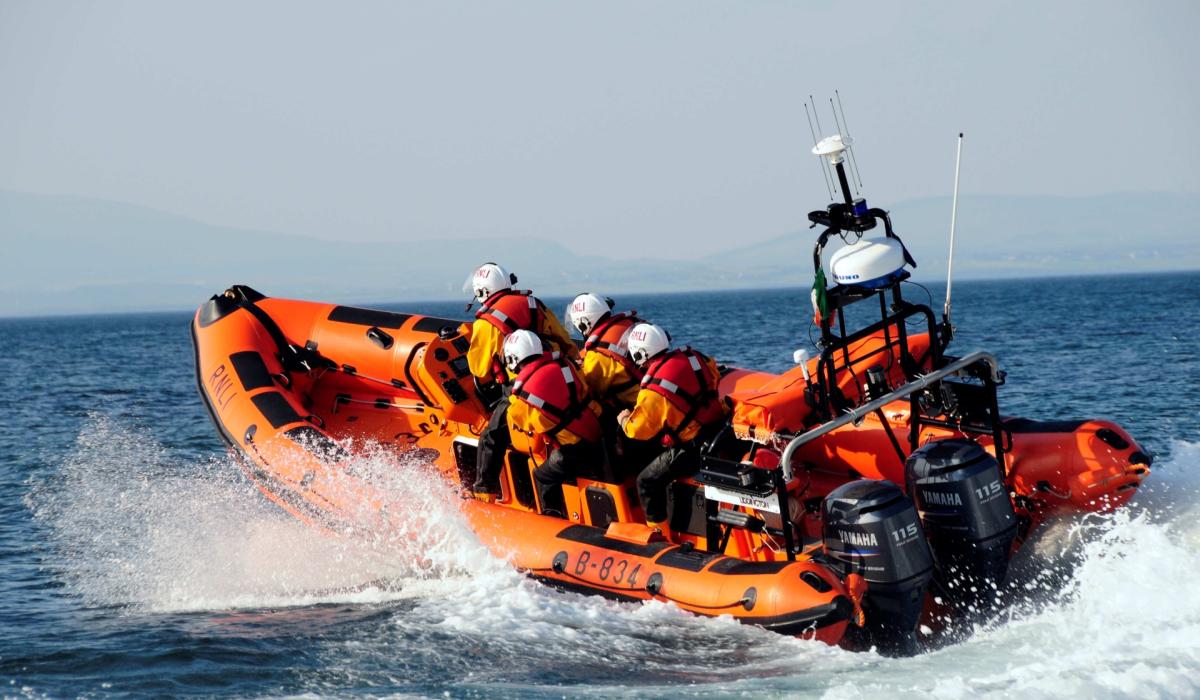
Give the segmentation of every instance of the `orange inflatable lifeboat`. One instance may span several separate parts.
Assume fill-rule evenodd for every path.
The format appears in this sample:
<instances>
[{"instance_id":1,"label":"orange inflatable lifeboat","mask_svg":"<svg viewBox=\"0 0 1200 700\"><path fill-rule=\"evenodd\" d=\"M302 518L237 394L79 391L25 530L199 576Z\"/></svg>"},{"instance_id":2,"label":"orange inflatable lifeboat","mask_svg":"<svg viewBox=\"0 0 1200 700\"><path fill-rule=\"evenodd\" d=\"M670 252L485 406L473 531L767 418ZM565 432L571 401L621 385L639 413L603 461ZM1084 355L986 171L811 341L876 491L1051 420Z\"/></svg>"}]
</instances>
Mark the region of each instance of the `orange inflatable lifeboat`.
<instances>
[{"instance_id":1,"label":"orange inflatable lifeboat","mask_svg":"<svg viewBox=\"0 0 1200 700\"><path fill-rule=\"evenodd\" d=\"M701 615L727 615L774 630L835 643L871 628L869 615L887 623L870 638L874 645L906 647L917 619L900 624L872 604L892 582L872 581L872 571L851 561L859 554L835 551L871 540L848 531L830 538L827 507L839 488L865 482L903 484L909 452L896 435L926 446L973 434L986 455L996 455L992 433L977 435L971 424L922 419L914 433L908 398L861 403L835 421L821 421L813 396L820 359L781 375L727 369L720 389L735 408L729 429L744 439L745 452L732 459L708 457L697 476L672 487L672 542L646 527L632 486L637 467L563 486L569 520L538 515L529 463L510 453L502 477L503 496L493 504L471 498L477 441L488 417L465 364L468 326L453 320L267 297L239 285L203 304L193 321L198 389L216 426L255 484L280 507L315 526L333 529L362 524L362 511L384 503L374 484L353 475L355 445L423 458L463 495L461 508L481 541L520 570L554 586L627 600L662 600ZM1119 506L1146 473L1146 461L1130 437L1112 424L1093 421L1045 424L1004 419L1000 435L1004 501L1012 503L1017 542L1043 517L1066 510ZM906 354L873 331L859 353L884 350L894 359ZM923 595L935 582L932 562L909 579ZM906 497L900 523L925 529ZM922 351L929 346L928 336L917 336L906 347ZM1001 539L1005 562L1014 538ZM883 498L904 496L893 486ZM944 395L954 368L941 380ZM970 370L981 363L958 361Z\"/></svg>"},{"instance_id":2,"label":"orange inflatable lifeboat","mask_svg":"<svg viewBox=\"0 0 1200 700\"><path fill-rule=\"evenodd\" d=\"M894 653L912 653L919 648L921 622L995 608L1011 555L1048 516L1113 509L1124 504L1149 472L1150 459L1124 430L1106 420L1039 422L1001 415L997 392L1005 375L985 352L956 357L945 354L953 331L948 319L903 298L902 287L914 263L893 229L887 213L847 196L808 217L823 228L814 251L814 308L821 333L818 355L779 375L724 366L719 392L732 410L727 426L701 450L694 476L671 485L669 541L646 526L633 486L640 464L598 465L594 474L563 486L566 520L537 513L530 460L510 449L501 476L501 498L489 503L472 497L478 440L490 417L466 365L470 326L455 320L268 297L237 285L203 303L193 321L198 390L220 434L263 494L297 517L322 528L362 527L387 509L388 493L355 470L357 453L383 449L399 460L417 458L461 494L461 510L482 543L518 569L553 586L631 601L660 600L701 615L726 615L784 633ZM819 143L846 189L839 138ZM852 328L846 308L879 308L876 320ZM866 236L882 222L882 237ZM826 243L843 242L831 255Z\"/></svg>"}]
</instances>

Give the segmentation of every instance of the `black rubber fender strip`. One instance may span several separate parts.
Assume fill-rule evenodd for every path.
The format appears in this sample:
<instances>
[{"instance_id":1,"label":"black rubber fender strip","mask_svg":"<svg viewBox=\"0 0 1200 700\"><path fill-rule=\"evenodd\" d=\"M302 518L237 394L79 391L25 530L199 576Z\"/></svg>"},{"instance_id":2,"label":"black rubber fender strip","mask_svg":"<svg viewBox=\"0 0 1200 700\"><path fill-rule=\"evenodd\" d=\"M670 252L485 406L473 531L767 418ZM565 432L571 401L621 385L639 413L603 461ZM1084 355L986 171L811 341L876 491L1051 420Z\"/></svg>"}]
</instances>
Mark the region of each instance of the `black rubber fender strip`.
<instances>
[{"instance_id":1,"label":"black rubber fender strip","mask_svg":"<svg viewBox=\"0 0 1200 700\"><path fill-rule=\"evenodd\" d=\"M768 575L777 573L788 566L797 562L789 561L768 561L754 562L727 556L710 566L707 572L726 575Z\"/></svg>"},{"instance_id":2,"label":"black rubber fender strip","mask_svg":"<svg viewBox=\"0 0 1200 700\"><path fill-rule=\"evenodd\" d=\"M810 630L817 629L850 620L854 607L847 597L840 595L829 603L793 613L776 616L771 618L751 619L743 620L778 633L790 635L798 635Z\"/></svg>"},{"instance_id":3,"label":"black rubber fender strip","mask_svg":"<svg viewBox=\"0 0 1200 700\"><path fill-rule=\"evenodd\" d=\"M443 327L450 326L456 327L463 322L438 317L426 316L418 319L413 325L411 330L418 332L432 333L437 334Z\"/></svg>"},{"instance_id":4,"label":"black rubber fender strip","mask_svg":"<svg viewBox=\"0 0 1200 700\"><path fill-rule=\"evenodd\" d=\"M269 391L254 395L249 398L255 406L273 427L277 429L292 423L301 422L305 420L295 410L280 391Z\"/></svg>"},{"instance_id":5,"label":"black rubber fender strip","mask_svg":"<svg viewBox=\"0 0 1200 700\"><path fill-rule=\"evenodd\" d=\"M1131 444L1115 431L1109 428L1102 428L1096 431L1096 436L1105 443L1111 447L1118 450L1123 450L1128 449Z\"/></svg>"},{"instance_id":6,"label":"black rubber fender strip","mask_svg":"<svg viewBox=\"0 0 1200 700\"><path fill-rule=\"evenodd\" d=\"M328 320L343 323L395 330L400 328L411 318L411 314L407 314L346 306L336 306L328 315Z\"/></svg>"},{"instance_id":7,"label":"black rubber fender strip","mask_svg":"<svg viewBox=\"0 0 1200 700\"><path fill-rule=\"evenodd\" d=\"M248 350L234 353L230 355L230 361L245 391L249 392L261 388L274 386L274 381L260 353L254 350Z\"/></svg>"}]
</instances>

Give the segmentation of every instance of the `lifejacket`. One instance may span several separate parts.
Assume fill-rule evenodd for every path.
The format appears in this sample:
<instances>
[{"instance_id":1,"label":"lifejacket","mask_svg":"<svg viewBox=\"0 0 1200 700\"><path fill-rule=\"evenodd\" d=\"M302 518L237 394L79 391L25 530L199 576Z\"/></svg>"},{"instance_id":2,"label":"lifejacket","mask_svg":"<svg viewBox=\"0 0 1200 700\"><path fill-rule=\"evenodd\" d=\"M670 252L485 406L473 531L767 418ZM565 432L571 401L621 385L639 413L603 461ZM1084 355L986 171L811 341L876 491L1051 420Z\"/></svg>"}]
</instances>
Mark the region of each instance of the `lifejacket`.
<instances>
[{"instance_id":1,"label":"lifejacket","mask_svg":"<svg viewBox=\"0 0 1200 700\"><path fill-rule=\"evenodd\" d=\"M541 336L544 316L544 312L539 300L529 291L503 290L486 299L476 313L476 318L485 320L497 328L505 336L517 330L529 330Z\"/></svg>"},{"instance_id":2,"label":"lifejacket","mask_svg":"<svg viewBox=\"0 0 1200 700\"><path fill-rule=\"evenodd\" d=\"M629 356L627 349L622 347L621 342L632 327L641 321L634 312L611 315L597 324L585 341L583 348L584 352L597 352L612 359L622 365L630 378L629 382L609 386L608 395L613 398L637 384L641 375L641 370Z\"/></svg>"},{"instance_id":3,"label":"lifejacket","mask_svg":"<svg viewBox=\"0 0 1200 700\"><path fill-rule=\"evenodd\" d=\"M501 290L487 299L476 313L476 318L484 320L498 329L503 339L516 330L529 330L541 337L544 343L548 340L542 335L544 312L540 301L528 290ZM509 379L501 357L497 355L492 358L491 372L493 381L499 385L507 384Z\"/></svg>"},{"instance_id":4,"label":"lifejacket","mask_svg":"<svg viewBox=\"0 0 1200 700\"><path fill-rule=\"evenodd\" d=\"M665 435L679 443L679 437L694 422L704 426L712 425L724 419L725 412L718 393L719 377L713 373L705 356L689 347L670 351L650 363L641 382L642 389L652 391L661 395L674 407L685 415L677 426L664 428Z\"/></svg>"},{"instance_id":5,"label":"lifejacket","mask_svg":"<svg viewBox=\"0 0 1200 700\"><path fill-rule=\"evenodd\" d=\"M559 432L566 430L586 441L593 442L599 441L603 435L601 425L591 406L594 402L587 397L586 388L574 367L567 361L560 359L558 353L549 353L523 367L513 386L512 394L529 403L550 417L555 423L554 427L543 436L552 443Z\"/></svg>"}]
</instances>

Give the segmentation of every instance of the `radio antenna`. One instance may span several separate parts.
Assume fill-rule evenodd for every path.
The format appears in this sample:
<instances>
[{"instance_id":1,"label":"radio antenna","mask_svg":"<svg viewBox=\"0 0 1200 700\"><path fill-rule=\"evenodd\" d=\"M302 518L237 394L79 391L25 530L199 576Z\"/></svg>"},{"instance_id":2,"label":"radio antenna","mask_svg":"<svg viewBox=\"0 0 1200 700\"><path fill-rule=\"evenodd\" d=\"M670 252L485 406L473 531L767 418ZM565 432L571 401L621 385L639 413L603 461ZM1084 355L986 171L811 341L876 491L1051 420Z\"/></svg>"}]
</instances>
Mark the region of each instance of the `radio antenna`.
<instances>
[{"instance_id":1,"label":"radio antenna","mask_svg":"<svg viewBox=\"0 0 1200 700\"><path fill-rule=\"evenodd\" d=\"M843 131L843 121L839 121L838 112L835 106L832 98L829 99L832 114L839 134L843 135L847 140L847 151L851 150L852 146L849 145L850 141L848 131ZM856 195L860 194L858 185L855 183L855 193ZM850 160L850 166L853 171L853 162Z\"/></svg>"},{"instance_id":2,"label":"radio antenna","mask_svg":"<svg viewBox=\"0 0 1200 700\"><path fill-rule=\"evenodd\" d=\"M953 263L957 208L959 192L959 185L963 132L958 135L956 159L950 230L950 241L948 262L946 296L943 313L943 326L952 334L953 330L950 322L951 314L952 269Z\"/></svg>"},{"instance_id":3,"label":"radio antenna","mask_svg":"<svg viewBox=\"0 0 1200 700\"><path fill-rule=\"evenodd\" d=\"M816 122L817 131L824 137L824 130L819 121L819 113L815 106L815 100L810 93L809 100L812 105L812 109L813 117ZM832 183L833 188L831 191L831 200L834 199L833 192L836 192L837 188L837 182ZM823 164L823 167L828 167ZM831 175L831 182L833 179Z\"/></svg>"},{"instance_id":4,"label":"radio antenna","mask_svg":"<svg viewBox=\"0 0 1200 700\"><path fill-rule=\"evenodd\" d=\"M829 174L822 159L819 163L831 202L834 198L833 191ZM811 134L813 138L814 147L816 147L818 140L817 134L813 127L812 117L809 111L809 106L807 101L804 105Z\"/></svg>"},{"instance_id":5,"label":"radio antenna","mask_svg":"<svg viewBox=\"0 0 1200 700\"><path fill-rule=\"evenodd\" d=\"M853 148L851 145L848 150L850 158L850 164L856 178L858 189L863 187L861 180L860 170L857 164L856 156ZM848 123L845 116L839 91L835 89L835 95L837 99L838 108L841 113L841 123L845 130L845 137L852 139L852 134L849 132Z\"/></svg>"}]
</instances>

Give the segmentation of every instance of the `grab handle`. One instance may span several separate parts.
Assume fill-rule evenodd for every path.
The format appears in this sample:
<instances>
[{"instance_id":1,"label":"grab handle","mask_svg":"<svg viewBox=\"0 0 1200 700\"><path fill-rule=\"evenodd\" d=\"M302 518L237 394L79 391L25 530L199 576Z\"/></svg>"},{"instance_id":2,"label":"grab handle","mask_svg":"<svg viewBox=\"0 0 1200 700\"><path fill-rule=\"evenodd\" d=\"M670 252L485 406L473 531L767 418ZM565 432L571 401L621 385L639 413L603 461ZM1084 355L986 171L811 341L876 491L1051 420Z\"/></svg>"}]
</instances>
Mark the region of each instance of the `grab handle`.
<instances>
[{"instance_id":1,"label":"grab handle","mask_svg":"<svg viewBox=\"0 0 1200 700\"><path fill-rule=\"evenodd\" d=\"M390 349L394 345L394 340L392 336L378 327L373 326L366 331L366 335L369 340L378 347L384 350Z\"/></svg>"}]
</instances>

